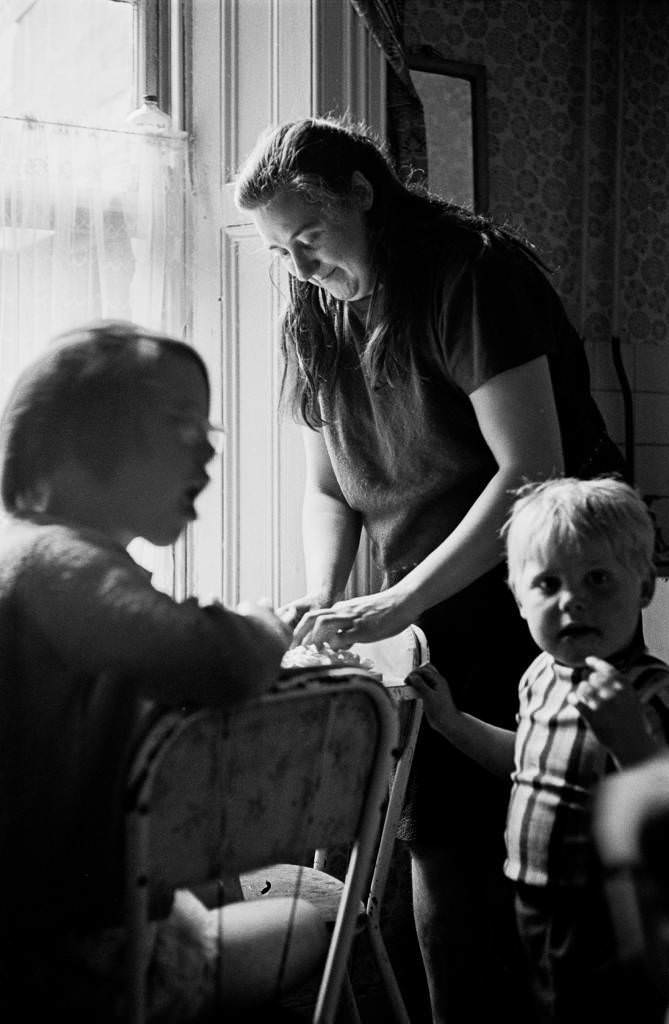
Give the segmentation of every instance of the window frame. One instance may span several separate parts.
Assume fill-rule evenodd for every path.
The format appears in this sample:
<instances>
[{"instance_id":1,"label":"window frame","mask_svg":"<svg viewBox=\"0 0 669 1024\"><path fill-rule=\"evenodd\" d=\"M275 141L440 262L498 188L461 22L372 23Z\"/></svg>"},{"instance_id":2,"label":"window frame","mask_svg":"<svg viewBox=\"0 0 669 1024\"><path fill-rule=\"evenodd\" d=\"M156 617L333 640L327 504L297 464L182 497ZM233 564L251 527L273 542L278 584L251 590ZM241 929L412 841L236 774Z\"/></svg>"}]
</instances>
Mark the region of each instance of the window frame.
<instances>
[{"instance_id":1,"label":"window frame","mask_svg":"<svg viewBox=\"0 0 669 1024\"><path fill-rule=\"evenodd\" d=\"M184 44L187 19L186 3L191 0L135 0L135 18L136 88L138 103L146 95L155 95L160 108L171 116L173 130L182 130L184 126L184 73L185 61Z\"/></svg>"}]
</instances>

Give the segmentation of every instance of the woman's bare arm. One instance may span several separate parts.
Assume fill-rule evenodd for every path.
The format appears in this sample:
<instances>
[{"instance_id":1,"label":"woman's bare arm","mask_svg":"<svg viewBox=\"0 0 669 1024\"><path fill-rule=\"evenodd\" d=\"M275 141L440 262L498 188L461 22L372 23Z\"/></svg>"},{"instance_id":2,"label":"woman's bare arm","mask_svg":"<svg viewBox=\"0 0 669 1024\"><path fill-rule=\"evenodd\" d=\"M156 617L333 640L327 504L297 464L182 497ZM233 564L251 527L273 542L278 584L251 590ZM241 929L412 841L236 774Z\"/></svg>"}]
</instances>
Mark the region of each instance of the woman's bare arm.
<instances>
[{"instance_id":1,"label":"woman's bare arm","mask_svg":"<svg viewBox=\"0 0 669 1024\"><path fill-rule=\"evenodd\" d=\"M543 356L498 375L485 383L470 396L480 429L498 465L497 471L458 525L437 548L396 585L381 593L340 602L311 616L303 631L305 637L318 641L331 640L342 628L348 643L372 641L395 634L412 622L426 609L455 594L500 562L503 550L499 534L512 500L512 492L525 481L547 477L564 470L560 432L547 359Z\"/></svg>"}]
</instances>

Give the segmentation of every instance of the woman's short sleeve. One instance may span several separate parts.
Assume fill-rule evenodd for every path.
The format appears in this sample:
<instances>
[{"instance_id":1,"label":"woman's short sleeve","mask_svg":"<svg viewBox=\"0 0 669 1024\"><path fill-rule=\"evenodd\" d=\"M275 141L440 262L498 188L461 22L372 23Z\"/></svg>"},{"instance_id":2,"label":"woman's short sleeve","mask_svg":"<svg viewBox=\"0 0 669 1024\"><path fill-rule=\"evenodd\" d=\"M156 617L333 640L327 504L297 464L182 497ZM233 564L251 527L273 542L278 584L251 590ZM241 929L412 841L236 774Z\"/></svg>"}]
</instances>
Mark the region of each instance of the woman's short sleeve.
<instances>
[{"instance_id":1,"label":"woman's short sleeve","mask_svg":"<svg viewBox=\"0 0 669 1024\"><path fill-rule=\"evenodd\" d=\"M441 308L438 314L438 335L447 373L465 393L470 394L494 376L555 351L556 338L562 329L572 330L558 296L540 269L523 252L499 247L493 244L477 258L468 260L455 274L447 274L443 286Z\"/></svg>"}]
</instances>

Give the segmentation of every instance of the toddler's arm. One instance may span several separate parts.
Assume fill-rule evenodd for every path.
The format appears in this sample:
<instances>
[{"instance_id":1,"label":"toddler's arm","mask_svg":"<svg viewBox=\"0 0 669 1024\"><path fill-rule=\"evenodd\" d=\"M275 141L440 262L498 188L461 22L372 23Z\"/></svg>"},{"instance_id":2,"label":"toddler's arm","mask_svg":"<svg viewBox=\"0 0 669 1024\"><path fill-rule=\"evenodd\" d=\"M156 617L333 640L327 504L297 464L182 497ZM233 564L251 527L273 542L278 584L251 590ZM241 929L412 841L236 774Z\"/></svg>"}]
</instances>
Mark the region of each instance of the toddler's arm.
<instances>
[{"instance_id":1,"label":"toddler's arm","mask_svg":"<svg viewBox=\"0 0 669 1024\"><path fill-rule=\"evenodd\" d=\"M574 704L597 738L609 751L620 768L640 762L660 750L660 745L651 733L641 702L629 681L610 664L602 659L592 656L585 659L591 670L586 678L581 681L570 696L570 701Z\"/></svg>"},{"instance_id":2,"label":"toddler's arm","mask_svg":"<svg viewBox=\"0 0 669 1024\"><path fill-rule=\"evenodd\" d=\"M507 777L513 768L515 733L493 725L459 710L454 703L448 682L431 663L413 670L405 681L414 688L423 701L425 715L432 728L439 732L456 748L494 774Z\"/></svg>"}]
</instances>

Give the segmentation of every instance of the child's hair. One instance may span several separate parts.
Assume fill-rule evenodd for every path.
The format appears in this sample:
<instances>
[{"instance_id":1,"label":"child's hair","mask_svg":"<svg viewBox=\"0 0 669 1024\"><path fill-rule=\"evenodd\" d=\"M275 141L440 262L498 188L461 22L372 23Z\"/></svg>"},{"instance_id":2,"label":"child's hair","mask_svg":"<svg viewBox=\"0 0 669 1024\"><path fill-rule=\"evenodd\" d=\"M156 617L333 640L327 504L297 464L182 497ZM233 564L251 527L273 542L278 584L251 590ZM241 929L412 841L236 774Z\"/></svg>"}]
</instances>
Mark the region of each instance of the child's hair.
<instances>
[{"instance_id":1,"label":"child's hair","mask_svg":"<svg viewBox=\"0 0 669 1024\"><path fill-rule=\"evenodd\" d=\"M646 504L635 489L613 475L586 480L568 477L556 478L524 485L515 492L516 498L501 533L506 543L509 585L513 591L525 564L534 554L555 546L578 552L584 542L592 540L606 540L621 563L636 571L641 578L655 577L653 559L655 544L654 526Z\"/></svg>"},{"instance_id":2,"label":"child's hair","mask_svg":"<svg viewBox=\"0 0 669 1024\"><path fill-rule=\"evenodd\" d=\"M34 511L34 496L57 468L70 458L103 481L110 477L125 454L142 443L142 415L148 403L155 402L155 371L159 362L168 357L188 359L200 368L208 390L209 384L206 366L193 348L183 342L140 327L130 322L109 320L84 325L57 336L49 349L22 372L7 401L0 424L1 475L0 494L5 509L11 512Z\"/></svg>"}]
</instances>

